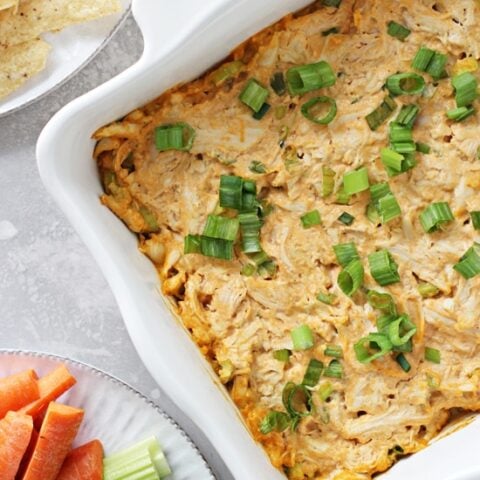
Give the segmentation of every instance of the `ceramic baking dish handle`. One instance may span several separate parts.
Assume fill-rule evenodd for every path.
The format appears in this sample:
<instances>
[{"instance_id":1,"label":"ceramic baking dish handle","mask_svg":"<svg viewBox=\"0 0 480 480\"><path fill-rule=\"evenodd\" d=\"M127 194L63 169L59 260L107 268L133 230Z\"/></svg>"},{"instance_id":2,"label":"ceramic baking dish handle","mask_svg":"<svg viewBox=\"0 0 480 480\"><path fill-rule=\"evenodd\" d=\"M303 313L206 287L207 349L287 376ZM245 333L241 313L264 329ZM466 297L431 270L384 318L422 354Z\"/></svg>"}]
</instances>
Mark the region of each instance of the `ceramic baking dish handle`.
<instances>
[{"instance_id":1,"label":"ceramic baking dish handle","mask_svg":"<svg viewBox=\"0 0 480 480\"><path fill-rule=\"evenodd\" d=\"M225 0L199 0L195 2L188 0L170 0L166 1L152 0L132 0L132 7L133 15L142 32L145 46L141 61L142 65L154 63L186 38L190 32L198 30L221 5L225 6Z\"/></svg>"}]
</instances>

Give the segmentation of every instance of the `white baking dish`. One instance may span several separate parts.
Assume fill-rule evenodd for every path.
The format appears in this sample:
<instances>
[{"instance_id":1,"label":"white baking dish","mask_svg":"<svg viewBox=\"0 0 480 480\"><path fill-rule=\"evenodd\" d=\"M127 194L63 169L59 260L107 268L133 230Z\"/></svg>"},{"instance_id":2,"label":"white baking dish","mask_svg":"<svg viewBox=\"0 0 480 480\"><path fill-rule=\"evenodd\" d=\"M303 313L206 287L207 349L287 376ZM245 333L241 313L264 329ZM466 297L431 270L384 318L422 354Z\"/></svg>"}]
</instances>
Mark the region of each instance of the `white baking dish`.
<instances>
[{"instance_id":1,"label":"white baking dish","mask_svg":"<svg viewBox=\"0 0 480 480\"><path fill-rule=\"evenodd\" d=\"M178 405L203 430L238 480L277 480L285 477L272 467L262 449L253 442L232 402L216 380L211 369L161 297L157 275L152 265L137 249L137 240L109 210L101 205L98 199L101 188L92 154L94 142L89 138L94 130L144 104L178 82L190 80L227 55L231 49L251 35L289 12L307 5L310 0L176 0L133 0L133 12L145 38L145 51L139 62L117 77L71 103L54 116L41 134L37 148L38 166L44 183L99 263L116 297L128 330L141 358L156 380ZM474 421L466 428L450 436L398 465L382 478L390 480L467 480L480 479L480 463L476 443L480 433L480 421Z\"/></svg>"}]
</instances>

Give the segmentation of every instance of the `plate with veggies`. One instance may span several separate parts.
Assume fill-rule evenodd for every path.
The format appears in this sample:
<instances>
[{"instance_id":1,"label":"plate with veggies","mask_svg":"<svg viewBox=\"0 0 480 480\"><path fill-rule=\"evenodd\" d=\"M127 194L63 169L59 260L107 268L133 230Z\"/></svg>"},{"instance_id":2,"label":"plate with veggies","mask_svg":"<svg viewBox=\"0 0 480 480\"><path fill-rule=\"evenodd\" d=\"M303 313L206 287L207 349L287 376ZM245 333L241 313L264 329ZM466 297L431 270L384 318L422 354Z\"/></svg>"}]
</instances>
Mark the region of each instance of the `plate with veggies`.
<instances>
[{"instance_id":1,"label":"plate with veggies","mask_svg":"<svg viewBox=\"0 0 480 480\"><path fill-rule=\"evenodd\" d=\"M179 426L145 397L122 382L87 365L46 354L0 351L0 479L7 480L18 478L25 480L118 480L140 478L145 480L176 479L198 479L213 480L213 475L199 452Z\"/></svg>"}]
</instances>

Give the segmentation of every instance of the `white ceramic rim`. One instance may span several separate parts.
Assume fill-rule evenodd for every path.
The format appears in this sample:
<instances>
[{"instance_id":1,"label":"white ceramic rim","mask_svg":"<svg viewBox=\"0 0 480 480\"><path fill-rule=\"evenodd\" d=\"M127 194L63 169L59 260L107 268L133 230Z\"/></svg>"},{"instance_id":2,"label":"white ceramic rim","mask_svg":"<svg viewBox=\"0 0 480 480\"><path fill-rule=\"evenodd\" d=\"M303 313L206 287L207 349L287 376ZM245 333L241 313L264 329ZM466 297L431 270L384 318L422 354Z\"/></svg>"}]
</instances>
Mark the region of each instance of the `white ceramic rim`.
<instances>
[{"instance_id":1,"label":"white ceramic rim","mask_svg":"<svg viewBox=\"0 0 480 480\"><path fill-rule=\"evenodd\" d=\"M55 354L37 351L10 349L0 349L0 357L18 356L49 359L61 363L74 366L74 367L88 372L128 390L144 403L145 405L154 410L181 435L183 439L187 442L189 447L194 451L201 461L205 470L209 472L212 480L216 480L212 472L203 455L188 435L178 423L161 409L157 404L129 384L115 376L85 362L65 357Z\"/></svg>"},{"instance_id":2,"label":"white ceramic rim","mask_svg":"<svg viewBox=\"0 0 480 480\"><path fill-rule=\"evenodd\" d=\"M3 112L0 112L0 119L9 115L17 112L41 100L61 87L73 78L91 62L107 45L116 33L123 25L131 12L131 3L125 10L118 21L95 51L73 71L52 87L33 98L23 103Z\"/></svg>"}]
</instances>

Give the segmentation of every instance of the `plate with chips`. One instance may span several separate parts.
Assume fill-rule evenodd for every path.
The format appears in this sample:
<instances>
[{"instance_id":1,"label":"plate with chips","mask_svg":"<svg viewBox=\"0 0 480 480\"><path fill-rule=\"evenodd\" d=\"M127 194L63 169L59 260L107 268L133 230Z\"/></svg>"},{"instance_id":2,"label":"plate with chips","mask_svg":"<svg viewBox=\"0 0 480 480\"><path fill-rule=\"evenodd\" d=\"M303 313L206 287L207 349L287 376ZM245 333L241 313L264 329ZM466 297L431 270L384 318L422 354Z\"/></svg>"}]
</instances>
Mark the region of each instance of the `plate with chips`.
<instances>
[{"instance_id":1,"label":"plate with chips","mask_svg":"<svg viewBox=\"0 0 480 480\"><path fill-rule=\"evenodd\" d=\"M130 0L0 0L0 116L10 113L28 104L54 89L69 78L94 57L107 42L126 17L130 6Z\"/></svg>"}]
</instances>

